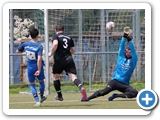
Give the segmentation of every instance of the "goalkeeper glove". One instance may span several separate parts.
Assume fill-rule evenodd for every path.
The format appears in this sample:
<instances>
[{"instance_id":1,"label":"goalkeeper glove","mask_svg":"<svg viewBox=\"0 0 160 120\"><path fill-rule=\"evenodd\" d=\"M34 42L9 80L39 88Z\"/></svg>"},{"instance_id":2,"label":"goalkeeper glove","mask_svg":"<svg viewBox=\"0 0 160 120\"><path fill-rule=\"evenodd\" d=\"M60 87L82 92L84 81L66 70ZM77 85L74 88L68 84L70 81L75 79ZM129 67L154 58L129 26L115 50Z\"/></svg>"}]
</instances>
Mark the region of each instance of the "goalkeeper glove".
<instances>
[{"instance_id":1,"label":"goalkeeper glove","mask_svg":"<svg viewBox=\"0 0 160 120\"><path fill-rule=\"evenodd\" d=\"M132 40L131 39L129 36L126 38L128 42Z\"/></svg>"},{"instance_id":2,"label":"goalkeeper glove","mask_svg":"<svg viewBox=\"0 0 160 120\"><path fill-rule=\"evenodd\" d=\"M127 39L128 42L132 40L131 39L129 36L131 34L131 30L130 27L124 27L124 33L123 37Z\"/></svg>"},{"instance_id":3,"label":"goalkeeper glove","mask_svg":"<svg viewBox=\"0 0 160 120\"><path fill-rule=\"evenodd\" d=\"M124 33L128 34L128 37L130 35L132 31L131 31L130 27L124 27Z\"/></svg>"},{"instance_id":4,"label":"goalkeeper glove","mask_svg":"<svg viewBox=\"0 0 160 120\"><path fill-rule=\"evenodd\" d=\"M131 39L128 35L129 34L124 33L123 37L126 38L128 42L132 40Z\"/></svg>"},{"instance_id":5,"label":"goalkeeper glove","mask_svg":"<svg viewBox=\"0 0 160 120\"><path fill-rule=\"evenodd\" d=\"M128 37L128 34L124 33L123 37L126 38Z\"/></svg>"}]
</instances>

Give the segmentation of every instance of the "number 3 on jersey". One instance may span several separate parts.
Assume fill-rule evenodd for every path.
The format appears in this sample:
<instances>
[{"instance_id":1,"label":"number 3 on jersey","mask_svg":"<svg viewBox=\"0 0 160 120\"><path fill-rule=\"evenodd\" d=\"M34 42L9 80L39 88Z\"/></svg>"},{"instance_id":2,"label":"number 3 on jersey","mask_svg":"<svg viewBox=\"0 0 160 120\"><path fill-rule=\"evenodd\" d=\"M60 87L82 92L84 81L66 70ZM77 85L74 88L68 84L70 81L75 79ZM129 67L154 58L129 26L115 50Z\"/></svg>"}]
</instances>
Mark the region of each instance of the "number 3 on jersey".
<instances>
[{"instance_id":1,"label":"number 3 on jersey","mask_svg":"<svg viewBox=\"0 0 160 120\"><path fill-rule=\"evenodd\" d=\"M68 43L67 39L63 38L64 45L62 46L65 48L69 47L68 46L67 41Z\"/></svg>"}]
</instances>

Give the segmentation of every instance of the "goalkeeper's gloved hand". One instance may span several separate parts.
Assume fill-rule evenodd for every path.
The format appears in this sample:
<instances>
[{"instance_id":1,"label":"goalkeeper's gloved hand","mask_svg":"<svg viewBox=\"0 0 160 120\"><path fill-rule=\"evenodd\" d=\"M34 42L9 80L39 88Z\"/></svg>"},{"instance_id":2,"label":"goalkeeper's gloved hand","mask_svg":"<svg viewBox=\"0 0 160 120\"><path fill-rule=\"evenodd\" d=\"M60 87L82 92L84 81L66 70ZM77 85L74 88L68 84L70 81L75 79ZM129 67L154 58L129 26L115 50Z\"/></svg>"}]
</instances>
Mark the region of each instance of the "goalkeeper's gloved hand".
<instances>
[{"instance_id":1,"label":"goalkeeper's gloved hand","mask_svg":"<svg viewBox=\"0 0 160 120\"><path fill-rule=\"evenodd\" d=\"M132 40L131 39L129 36L126 38L128 42Z\"/></svg>"},{"instance_id":2,"label":"goalkeeper's gloved hand","mask_svg":"<svg viewBox=\"0 0 160 120\"><path fill-rule=\"evenodd\" d=\"M123 37L126 38L128 37L128 34L124 33Z\"/></svg>"},{"instance_id":3,"label":"goalkeeper's gloved hand","mask_svg":"<svg viewBox=\"0 0 160 120\"><path fill-rule=\"evenodd\" d=\"M124 27L124 33L123 37L127 39L128 42L131 41L131 38L129 37L132 31L131 31L130 27Z\"/></svg>"},{"instance_id":4,"label":"goalkeeper's gloved hand","mask_svg":"<svg viewBox=\"0 0 160 120\"><path fill-rule=\"evenodd\" d=\"M123 37L126 38L128 42L132 40L131 39L128 35L129 34L124 33Z\"/></svg>"}]
</instances>

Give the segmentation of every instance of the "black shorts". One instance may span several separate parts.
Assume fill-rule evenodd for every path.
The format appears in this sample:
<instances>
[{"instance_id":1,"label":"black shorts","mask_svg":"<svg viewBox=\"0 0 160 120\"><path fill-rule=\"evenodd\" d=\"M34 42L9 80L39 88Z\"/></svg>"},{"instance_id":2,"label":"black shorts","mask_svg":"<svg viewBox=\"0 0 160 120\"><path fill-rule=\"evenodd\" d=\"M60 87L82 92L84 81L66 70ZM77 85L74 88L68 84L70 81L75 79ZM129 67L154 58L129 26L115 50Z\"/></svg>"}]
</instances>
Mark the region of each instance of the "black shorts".
<instances>
[{"instance_id":1,"label":"black shorts","mask_svg":"<svg viewBox=\"0 0 160 120\"><path fill-rule=\"evenodd\" d=\"M74 59L69 59L71 60L63 61L65 60L55 62L52 68L52 73L55 74L61 74L63 71L64 70L68 76L69 73L75 74L76 75L77 74L75 64L73 60Z\"/></svg>"}]
</instances>

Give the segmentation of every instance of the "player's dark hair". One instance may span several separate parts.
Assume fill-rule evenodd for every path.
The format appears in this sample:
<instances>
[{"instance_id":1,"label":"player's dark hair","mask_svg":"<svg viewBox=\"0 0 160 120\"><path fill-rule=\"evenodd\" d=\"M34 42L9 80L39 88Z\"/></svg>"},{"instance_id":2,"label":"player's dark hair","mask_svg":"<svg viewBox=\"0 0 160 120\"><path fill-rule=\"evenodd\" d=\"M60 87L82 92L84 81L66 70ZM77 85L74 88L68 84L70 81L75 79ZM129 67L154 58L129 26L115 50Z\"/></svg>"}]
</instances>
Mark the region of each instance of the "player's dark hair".
<instances>
[{"instance_id":1,"label":"player's dark hair","mask_svg":"<svg viewBox=\"0 0 160 120\"><path fill-rule=\"evenodd\" d=\"M126 49L130 50L130 47L128 46L127 45Z\"/></svg>"},{"instance_id":2,"label":"player's dark hair","mask_svg":"<svg viewBox=\"0 0 160 120\"><path fill-rule=\"evenodd\" d=\"M39 35L39 31L35 28L31 29L30 32L31 38L33 38L33 39L37 37Z\"/></svg>"},{"instance_id":3,"label":"player's dark hair","mask_svg":"<svg viewBox=\"0 0 160 120\"><path fill-rule=\"evenodd\" d=\"M59 31L64 31L64 26L60 24L59 23L56 27L56 29L57 33Z\"/></svg>"}]
</instances>

